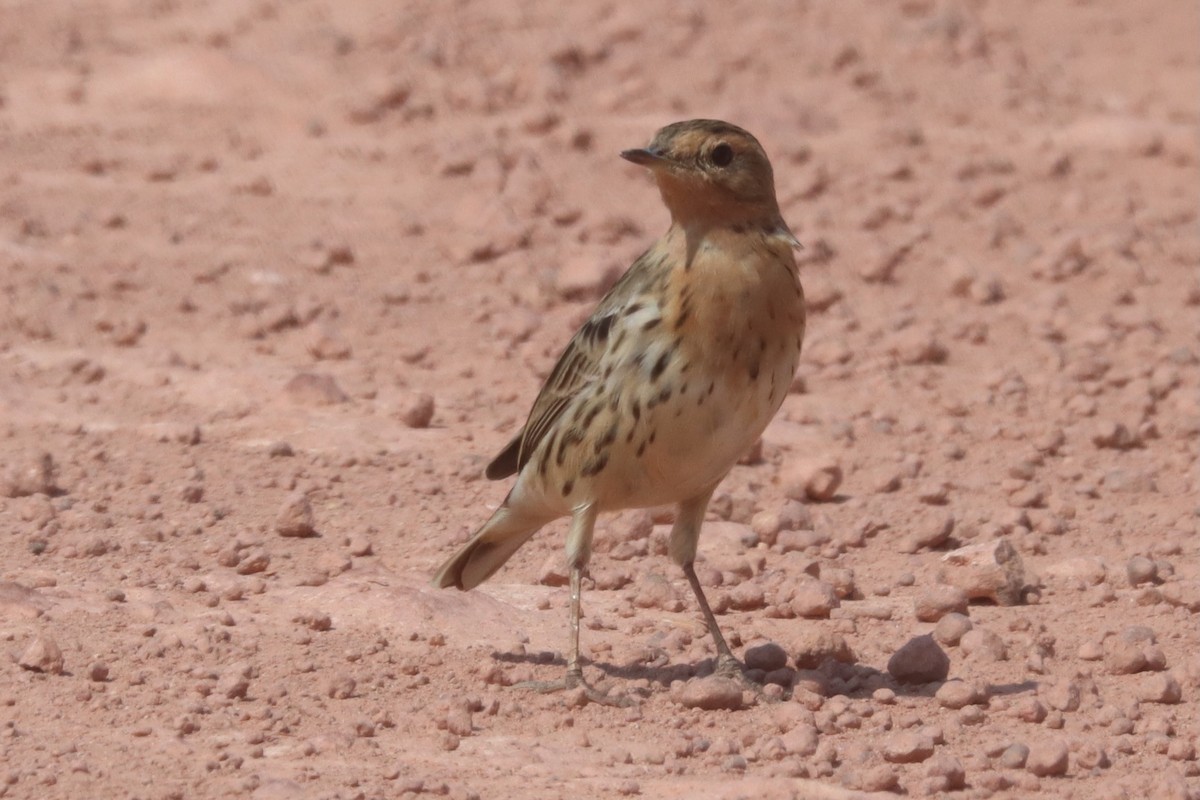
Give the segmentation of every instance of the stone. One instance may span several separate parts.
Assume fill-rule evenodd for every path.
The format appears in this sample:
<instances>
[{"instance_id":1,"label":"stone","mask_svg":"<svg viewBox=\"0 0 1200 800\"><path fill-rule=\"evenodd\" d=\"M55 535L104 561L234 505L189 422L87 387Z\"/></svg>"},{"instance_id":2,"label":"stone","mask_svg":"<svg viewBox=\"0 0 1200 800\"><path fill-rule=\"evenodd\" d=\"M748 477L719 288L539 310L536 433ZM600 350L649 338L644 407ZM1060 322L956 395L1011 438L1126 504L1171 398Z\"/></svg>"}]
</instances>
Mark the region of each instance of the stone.
<instances>
[{"instance_id":1,"label":"stone","mask_svg":"<svg viewBox=\"0 0 1200 800\"><path fill-rule=\"evenodd\" d=\"M1131 586L1139 586L1143 584L1158 582L1158 571L1156 563L1152 560L1143 556L1134 556L1126 564L1126 576Z\"/></svg>"},{"instance_id":2,"label":"stone","mask_svg":"<svg viewBox=\"0 0 1200 800\"><path fill-rule=\"evenodd\" d=\"M1039 696L1050 709L1062 712L1073 712L1079 709L1081 701L1081 687L1077 681L1068 679L1062 679L1052 684L1039 687Z\"/></svg>"},{"instance_id":3,"label":"stone","mask_svg":"<svg viewBox=\"0 0 1200 800\"><path fill-rule=\"evenodd\" d=\"M427 393L412 393L403 397L397 406L396 413L400 421L409 428L420 429L427 428L432 421L435 411L435 402L433 396Z\"/></svg>"},{"instance_id":4,"label":"stone","mask_svg":"<svg viewBox=\"0 0 1200 800\"><path fill-rule=\"evenodd\" d=\"M926 766L926 775L930 778L939 780L938 792L962 790L966 784L966 775L964 767L959 759L949 754L939 754L930 760Z\"/></svg>"},{"instance_id":5,"label":"stone","mask_svg":"<svg viewBox=\"0 0 1200 800\"><path fill-rule=\"evenodd\" d=\"M1167 672L1162 672L1146 677L1136 687L1136 697L1143 702L1166 704L1175 704L1180 702L1182 698L1182 690L1181 686L1174 676Z\"/></svg>"},{"instance_id":6,"label":"stone","mask_svg":"<svg viewBox=\"0 0 1200 800\"><path fill-rule=\"evenodd\" d=\"M943 645L952 646L958 645L964 635L973 629L973 622L965 614L952 612L945 615L938 621L932 634L937 641Z\"/></svg>"},{"instance_id":7,"label":"stone","mask_svg":"<svg viewBox=\"0 0 1200 800\"><path fill-rule=\"evenodd\" d=\"M1067 774L1069 759L1069 750L1067 744L1060 740L1035 743L1030 749L1025 765L1028 772L1039 777L1061 776Z\"/></svg>"},{"instance_id":8,"label":"stone","mask_svg":"<svg viewBox=\"0 0 1200 800\"><path fill-rule=\"evenodd\" d=\"M760 669L765 672L769 672L785 667L787 663L787 654L783 647L773 642L768 642L763 644L747 648L744 654L744 661L747 668L752 669Z\"/></svg>"},{"instance_id":9,"label":"stone","mask_svg":"<svg viewBox=\"0 0 1200 800\"><path fill-rule=\"evenodd\" d=\"M313 512L310 502L303 492L298 491L290 494L284 501L275 519L274 527L279 536L290 537L306 537L315 535Z\"/></svg>"},{"instance_id":10,"label":"stone","mask_svg":"<svg viewBox=\"0 0 1200 800\"><path fill-rule=\"evenodd\" d=\"M973 628L963 635L959 645L964 654L988 661L1000 661L1007 660L1008 654L1006 645L1001 637L993 631L983 628Z\"/></svg>"},{"instance_id":11,"label":"stone","mask_svg":"<svg viewBox=\"0 0 1200 800\"><path fill-rule=\"evenodd\" d=\"M914 553L926 549L937 549L948 541L955 526L955 516L947 513L936 513L931 515L921 515L914 524L914 530L900 543L900 551L906 553Z\"/></svg>"},{"instance_id":12,"label":"stone","mask_svg":"<svg viewBox=\"0 0 1200 800\"><path fill-rule=\"evenodd\" d=\"M18 661L18 666L30 671L58 675L62 674L64 669L64 659L60 648L54 640L45 636L36 636L23 652Z\"/></svg>"},{"instance_id":13,"label":"stone","mask_svg":"<svg viewBox=\"0 0 1200 800\"><path fill-rule=\"evenodd\" d=\"M855 657L847 641L841 634L808 626L802 632L799 639L792 648L797 669L816 669L828 659L841 663L854 663Z\"/></svg>"},{"instance_id":14,"label":"stone","mask_svg":"<svg viewBox=\"0 0 1200 800\"><path fill-rule=\"evenodd\" d=\"M807 618L828 618L832 609L839 607L840 602L835 591L831 585L823 580L801 580L795 587L790 600L790 606L796 616Z\"/></svg>"},{"instance_id":15,"label":"stone","mask_svg":"<svg viewBox=\"0 0 1200 800\"><path fill-rule=\"evenodd\" d=\"M56 469L52 456L44 451L22 459L17 459L0 471L0 496L13 498L30 496L36 494L53 495L57 490L54 477Z\"/></svg>"},{"instance_id":16,"label":"stone","mask_svg":"<svg viewBox=\"0 0 1200 800\"><path fill-rule=\"evenodd\" d=\"M1183 607L1193 613L1200 612L1200 580L1190 579L1168 582L1162 588L1162 596L1170 605Z\"/></svg>"},{"instance_id":17,"label":"stone","mask_svg":"<svg viewBox=\"0 0 1200 800\"><path fill-rule=\"evenodd\" d=\"M820 502L826 502L834 498L843 478L843 470L837 462L830 459L816 459L793 462L786 465L782 471L780 480L785 493L790 499L800 501L805 499Z\"/></svg>"},{"instance_id":18,"label":"stone","mask_svg":"<svg viewBox=\"0 0 1200 800\"><path fill-rule=\"evenodd\" d=\"M935 747L932 738L925 734L910 732L902 732L891 736L883 743L882 754L885 760L891 763L918 763L924 761L933 755Z\"/></svg>"},{"instance_id":19,"label":"stone","mask_svg":"<svg viewBox=\"0 0 1200 800\"><path fill-rule=\"evenodd\" d=\"M322 406L348 402L350 398L339 386L333 376L325 374L303 372L295 375L284 387L284 391L292 401L302 405L313 406Z\"/></svg>"},{"instance_id":20,"label":"stone","mask_svg":"<svg viewBox=\"0 0 1200 800\"><path fill-rule=\"evenodd\" d=\"M685 707L706 710L737 710L743 706L743 686L737 680L719 675L713 675L708 677L693 679L685 684L678 697L678 702Z\"/></svg>"},{"instance_id":21,"label":"stone","mask_svg":"<svg viewBox=\"0 0 1200 800\"><path fill-rule=\"evenodd\" d=\"M970 599L984 599L1007 606L1020 604L1026 583L1025 569L1021 557L1006 539L998 539L993 541L970 545L956 549L942 556L939 577L942 582L962 589Z\"/></svg>"},{"instance_id":22,"label":"stone","mask_svg":"<svg viewBox=\"0 0 1200 800\"><path fill-rule=\"evenodd\" d=\"M975 684L960 680L949 680L942 684L935 694L935 698L941 706L948 709L957 710L969 705L986 704L988 694Z\"/></svg>"},{"instance_id":23,"label":"stone","mask_svg":"<svg viewBox=\"0 0 1200 800\"><path fill-rule=\"evenodd\" d=\"M945 680L949 673L950 661L948 656L930 635L924 635L913 638L897 650L888 661L887 670L898 682L906 684L921 684L941 681Z\"/></svg>"},{"instance_id":24,"label":"stone","mask_svg":"<svg viewBox=\"0 0 1200 800\"><path fill-rule=\"evenodd\" d=\"M918 594L914 601L914 611L917 619L923 622L936 622L949 613L967 614L968 608L968 597L964 590L956 586L941 584L932 587Z\"/></svg>"},{"instance_id":25,"label":"stone","mask_svg":"<svg viewBox=\"0 0 1200 800\"><path fill-rule=\"evenodd\" d=\"M1029 747L1021 743L1013 743L1006 748L1001 754L999 758L1001 766L1010 769L1020 769L1025 767L1030 751Z\"/></svg>"}]
</instances>

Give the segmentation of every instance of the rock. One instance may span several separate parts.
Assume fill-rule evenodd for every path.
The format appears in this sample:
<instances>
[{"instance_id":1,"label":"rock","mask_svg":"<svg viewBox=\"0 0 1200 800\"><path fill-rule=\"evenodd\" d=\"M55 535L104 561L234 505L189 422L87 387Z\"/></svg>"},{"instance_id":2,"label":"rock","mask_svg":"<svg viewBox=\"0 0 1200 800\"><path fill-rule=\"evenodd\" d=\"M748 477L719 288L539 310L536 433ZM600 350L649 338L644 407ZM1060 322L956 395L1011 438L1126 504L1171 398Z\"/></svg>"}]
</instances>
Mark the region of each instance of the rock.
<instances>
[{"instance_id":1,"label":"rock","mask_svg":"<svg viewBox=\"0 0 1200 800\"><path fill-rule=\"evenodd\" d=\"M1026 582L1024 566L1018 553L1006 539L998 539L993 541L970 545L952 551L942 556L939 577L943 582L961 588L970 599L986 599L1001 605L1020 605Z\"/></svg>"},{"instance_id":2,"label":"rock","mask_svg":"<svg viewBox=\"0 0 1200 800\"><path fill-rule=\"evenodd\" d=\"M788 754L806 758L813 755L817 750L819 743L819 733L815 726L805 723L800 723L783 734L781 738L784 748Z\"/></svg>"},{"instance_id":3,"label":"rock","mask_svg":"<svg viewBox=\"0 0 1200 800\"><path fill-rule=\"evenodd\" d=\"M945 680L949 672L950 662L949 657L929 634L913 638L894 653L888 661L887 670L898 682L906 684L921 684L941 681Z\"/></svg>"},{"instance_id":4,"label":"rock","mask_svg":"<svg viewBox=\"0 0 1200 800\"><path fill-rule=\"evenodd\" d=\"M826 502L834 498L843 478L842 468L837 462L829 459L795 461L786 465L781 473L780 480L785 494L792 500L811 500L819 502Z\"/></svg>"},{"instance_id":5,"label":"rock","mask_svg":"<svg viewBox=\"0 0 1200 800\"><path fill-rule=\"evenodd\" d=\"M245 699L250 685L250 678L253 673L253 668L245 662L239 662L227 669L221 677L216 686L216 693L228 699Z\"/></svg>"},{"instance_id":6,"label":"rock","mask_svg":"<svg viewBox=\"0 0 1200 800\"><path fill-rule=\"evenodd\" d=\"M247 553L237 564L236 569L237 573L245 575L260 573L265 571L270 563L270 557L268 553L261 548L257 548Z\"/></svg>"},{"instance_id":7,"label":"rock","mask_svg":"<svg viewBox=\"0 0 1200 800\"><path fill-rule=\"evenodd\" d=\"M1200 612L1200 580L1186 579L1165 584L1162 588L1162 596L1171 605L1183 607L1193 613Z\"/></svg>"},{"instance_id":8,"label":"rock","mask_svg":"<svg viewBox=\"0 0 1200 800\"><path fill-rule=\"evenodd\" d=\"M569 581L568 569L565 561L561 555L556 553L548 556L538 573L538 584L550 586L565 586Z\"/></svg>"},{"instance_id":9,"label":"rock","mask_svg":"<svg viewBox=\"0 0 1200 800\"><path fill-rule=\"evenodd\" d=\"M340 387L332 375L302 372L290 379L284 388L285 392L291 400L302 405L317 406L330 405L347 402L350 398Z\"/></svg>"},{"instance_id":10,"label":"rock","mask_svg":"<svg viewBox=\"0 0 1200 800\"><path fill-rule=\"evenodd\" d=\"M885 760L892 763L916 763L924 761L934 754L934 742L930 736L918 733L905 732L890 736L883 744L882 753Z\"/></svg>"},{"instance_id":11,"label":"rock","mask_svg":"<svg viewBox=\"0 0 1200 800\"><path fill-rule=\"evenodd\" d=\"M934 586L918 594L914 601L914 611L917 619L923 622L936 622L951 612L964 615L968 612L968 598L966 592L959 587L942 584Z\"/></svg>"},{"instance_id":12,"label":"rock","mask_svg":"<svg viewBox=\"0 0 1200 800\"><path fill-rule=\"evenodd\" d=\"M413 393L402 398L396 409L396 414L400 421L409 428L420 429L427 428L432 421L435 411L435 403L432 395L425 393Z\"/></svg>"},{"instance_id":13,"label":"rock","mask_svg":"<svg viewBox=\"0 0 1200 800\"><path fill-rule=\"evenodd\" d=\"M1182 688L1174 676L1167 672L1163 672L1146 677L1136 687L1136 697L1141 701L1150 703L1173 704L1179 703L1182 698Z\"/></svg>"},{"instance_id":14,"label":"rock","mask_svg":"<svg viewBox=\"0 0 1200 800\"><path fill-rule=\"evenodd\" d=\"M790 601L791 608L796 616L807 618L828 618L832 609L840 606L840 602L833 587L825 581L811 579L803 580L794 588Z\"/></svg>"},{"instance_id":15,"label":"rock","mask_svg":"<svg viewBox=\"0 0 1200 800\"><path fill-rule=\"evenodd\" d=\"M752 669L760 669L765 672L769 672L785 667L787 663L787 654L783 647L773 642L763 644L747 648L744 654L744 661L747 668Z\"/></svg>"},{"instance_id":16,"label":"rock","mask_svg":"<svg viewBox=\"0 0 1200 800\"><path fill-rule=\"evenodd\" d=\"M330 324L316 324L311 329L306 344L306 348L310 355L319 360L344 360L350 358L353 349L337 328Z\"/></svg>"},{"instance_id":17,"label":"rock","mask_svg":"<svg viewBox=\"0 0 1200 800\"><path fill-rule=\"evenodd\" d=\"M1022 769L1026 764L1030 750L1027 746L1021 743L1013 743L1004 750L999 759L1001 766L1010 769Z\"/></svg>"},{"instance_id":18,"label":"rock","mask_svg":"<svg viewBox=\"0 0 1200 800\"><path fill-rule=\"evenodd\" d=\"M935 698L942 707L955 710L971 705L985 704L987 700L987 693L974 684L960 680L949 680L942 684L935 694Z\"/></svg>"},{"instance_id":19,"label":"rock","mask_svg":"<svg viewBox=\"0 0 1200 800\"><path fill-rule=\"evenodd\" d=\"M1087 586L1096 586L1104 582L1107 577L1107 566L1101 558L1094 556L1079 556L1055 562L1044 569L1044 577L1049 580L1066 583L1077 582Z\"/></svg>"},{"instance_id":20,"label":"rock","mask_svg":"<svg viewBox=\"0 0 1200 800\"><path fill-rule=\"evenodd\" d=\"M1061 776L1067 774L1069 758L1069 749L1065 742L1058 740L1035 743L1030 749L1026 762L1026 769L1035 776L1042 777Z\"/></svg>"},{"instance_id":21,"label":"rock","mask_svg":"<svg viewBox=\"0 0 1200 800\"><path fill-rule=\"evenodd\" d=\"M818 669L827 659L847 664L854 663L855 657L845 638L840 633L818 629L810 626L803 629L799 639L792 647L797 669Z\"/></svg>"},{"instance_id":22,"label":"rock","mask_svg":"<svg viewBox=\"0 0 1200 800\"><path fill-rule=\"evenodd\" d=\"M103 662L96 661L89 664L87 672L90 681L103 683L109 679L110 671L109 667Z\"/></svg>"},{"instance_id":23,"label":"rock","mask_svg":"<svg viewBox=\"0 0 1200 800\"><path fill-rule=\"evenodd\" d=\"M737 680L719 675L713 675L708 677L693 679L685 684L678 697L678 702L686 708L696 708L704 710L737 710L743 706L743 693L742 686Z\"/></svg>"},{"instance_id":24,"label":"rock","mask_svg":"<svg viewBox=\"0 0 1200 800\"><path fill-rule=\"evenodd\" d=\"M1137 437L1123 424L1111 421L1104 421L1097 426L1092 435L1092 442L1097 448L1108 449L1118 449L1122 450L1134 448L1139 444Z\"/></svg>"},{"instance_id":25,"label":"rock","mask_svg":"<svg viewBox=\"0 0 1200 800\"><path fill-rule=\"evenodd\" d=\"M289 495L283 503L276 517L274 525L276 531L280 536L289 537L302 537L313 536L316 532L314 527L313 510L306 494L298 491Z\"/></svg>"},{"instance_id":26,"label":"rock","mask_svg":"<svg viewBox=\"0 0 1200 800\"><path fill-rule=\"evenodd\" d=\"M937 549L947 542L955 526L955 515L944 513L938 513L931 516L921 516L915 525L916 529L905 538L899 547L902 553L914 553L924 549Z\"/></svg>"},{"instance_id":27,"label":"rock","mask_svg":"<svg viewBox=\"0 0 1200 800\"><path fill-rule=\"evenodd\" d=\"M1155 583L1158 579L1158 572L1156 563L1152 560L1143 556L1134 556L1126 563L1126 576L1131 586L1137 586L1148 583Z\"/></svg>"},{"instance_id":28,"label":"rock","mask_svg":"<svg viewBox=\"0 0 1200 800\"><path fill-rule=\"evenodd\" d=\"M1068 679L1062 679L1050 685L1039 687L1039 696L1050 709L1062 712L1073 712L1079 709L1081 701L1081 687L1077 681Z\"/></svg>"},{"instance_id":29,"label":"rock","mask_svg":"<svg viewBox=\"0 0 1200 800\"><path fill-rule=\"evenodd\" d=\"M935 627L932 635L939 643L949 646L958 645L964 635L973 629L973 622L966 615L959 613L949 613L940 619Z\"/></svg>"},{"instance_id":30,"label":"rock","mask_svg":"<svg viewBox=\"0 0 1200 800\"><path fill-rule=\"evenodd\" d=\"M964 767L959 759L949 754L940 754L929 761L926 767L926 775L930 778L939 780L938 792L963 790L966 784L966 775Z\"/></svg>"},{"instance_id":31,"label":"rock","mask_svg":"<svg viewBox=\"0 0 1200 800\"><path fill-rule=\"evenodd\" d=\"M1122 675L1139 673L1148 670L1148 663L1143 644L1123 636L1112 636L1104 640L1103 647L1103 659L1108 672L1115 675Z\"/></svg>"},{"instance_id":32,"label":"rock","mask_svg":"<svg viewBox=\"0 0 1200 800\"><path fill-rule=\"evenodd\" d=\"M53 495L57 489L54 478L55 465L50 453L40 452L24 459L16 460L0 473L0 496L15 498L38 494Z\"/></svg>"},{"instance_id":33,"label":"rock","mask_svg":"<svg viewBox=\"0 0 1200 800\"><path fill-rule=\"evenodd\" d=\"M28 646L18 660L18 665L26 670L57 675L62 674L64 669L64 660L62 652L54 640L45 636L36 636Z\"/></svg>"},{"instance_id":34,"label":"rock","mask_svg":"<svg viewBox=\"0 0 1200 800\"><path fill-rule=\"evenodd\" d=\"M962 636L959 646L966 655L980 658L989 661L1000 661L1007 660L1007 646L998 634L987 629L981 628L973 628Z\"/></svg>"}]
</instances>

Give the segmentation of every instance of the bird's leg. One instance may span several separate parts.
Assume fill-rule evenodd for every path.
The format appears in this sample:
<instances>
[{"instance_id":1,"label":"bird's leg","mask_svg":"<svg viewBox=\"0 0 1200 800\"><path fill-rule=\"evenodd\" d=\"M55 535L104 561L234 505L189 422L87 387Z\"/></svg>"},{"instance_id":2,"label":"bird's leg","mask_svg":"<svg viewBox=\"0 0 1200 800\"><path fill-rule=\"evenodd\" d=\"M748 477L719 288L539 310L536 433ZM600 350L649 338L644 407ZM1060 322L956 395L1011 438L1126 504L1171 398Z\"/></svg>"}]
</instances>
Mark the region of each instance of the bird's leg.
<instances>
[{"instance_id":1,"label":"bird's leg","mask_svg":"<svg viewBox=\"0 0 1200 800\"><path fill-rule=\"evenodd\" d=\"M741 664L732 653L722 634L696 574L694 567L699 535L708 503L716 486L682 503L669 539L669 554L681 566L695 596L717 650L716 674L742 679L743 673Z\"/></svg>"},{"instance_id":2,"label":"bird's leg","mask_svg":"<svg viewBox=\"0 0 1200 800\"><path fill-rule=\"evenodd\" d=\"M732 677L742 677L742 665L732 653L720 630L714 615L699 582L693 563L686 563L682 568L694 593L703 615L709 631L716 645L717 655L716 673Z\"/></svg>"},{"instance_id":3,"label":"bird's leg","mask_svg":"<svg viewBox=\"0 0 1200 800\"><path fill-rule=\"evenodd\" d=\"M592 537L598 511L592 504L575 509L567 542L567 559L570 570L570 646L565 677L557 681L530 681L517 685L544 693L570 689L581 688L589 701L608 705L622 705L626 702L622 699L609 697L588 684L583 676L579 640L581 611L582 575L590 558Z\"/></svg>"}]
</instances>

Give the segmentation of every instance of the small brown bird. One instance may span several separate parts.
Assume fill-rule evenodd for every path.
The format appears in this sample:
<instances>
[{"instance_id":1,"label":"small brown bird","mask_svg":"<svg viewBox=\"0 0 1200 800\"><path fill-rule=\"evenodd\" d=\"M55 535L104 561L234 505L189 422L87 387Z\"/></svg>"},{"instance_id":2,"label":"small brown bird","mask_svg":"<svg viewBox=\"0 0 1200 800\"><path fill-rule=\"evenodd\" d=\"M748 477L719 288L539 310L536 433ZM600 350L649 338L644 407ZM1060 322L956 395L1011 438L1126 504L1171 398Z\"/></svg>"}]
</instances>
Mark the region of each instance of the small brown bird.
<instances>
[{"instance_id":1,"label":"small brown bird","mask_svg":"<svg viewBox=\"0 0 1200 800\"><path fill-rule=\"evenodd\" d=\"M671 228L624 274L568 344L538 396L523 428L485 470L490 480L519 475L507 498L469 542L437 571L434 585L469 590L490 577L543 525L564 515L572 518L566 547L571 586L570 647L565 680L537 688L584 687L592 698L603 700L583 680L579 651L581 577L589 561L595 521L600 512L679 503L668 552L684 571L717 648L717 672L741 676L741 667L724 640L694 570L699 533L711 495L741 455L756 441L785 398L798 362L805 326L804 298L791 248L800 246L780 215L770 162L758 141L749 132L726 122L700 119L675 123L660 129L646 148L625 150L621 157L650 169L671 215Z\"/></svg>"}]
</instances>

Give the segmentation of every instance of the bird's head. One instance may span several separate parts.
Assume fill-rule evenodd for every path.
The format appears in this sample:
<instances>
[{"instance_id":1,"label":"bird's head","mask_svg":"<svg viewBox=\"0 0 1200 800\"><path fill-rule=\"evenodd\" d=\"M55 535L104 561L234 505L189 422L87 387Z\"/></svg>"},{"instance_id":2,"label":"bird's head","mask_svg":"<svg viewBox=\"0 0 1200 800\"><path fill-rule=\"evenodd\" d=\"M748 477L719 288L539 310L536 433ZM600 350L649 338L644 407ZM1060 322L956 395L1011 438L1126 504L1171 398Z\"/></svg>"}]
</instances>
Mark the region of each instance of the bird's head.
<instances>
[{"instance_id":1,"label":"bird's head","mask_svg":"<svg viewBox=\"0 0 1200 800\"><path fill-rule=\"evenodd\" d=\"M626 150L621 153L622 158L650 169L674 220L681 224L716 224L761 219L770 220L779 218L772 167L762 147L752 134L739 127L723 121L699 119L673 123L659 130L646 148Z\"/></svg>"}]
</instances>

